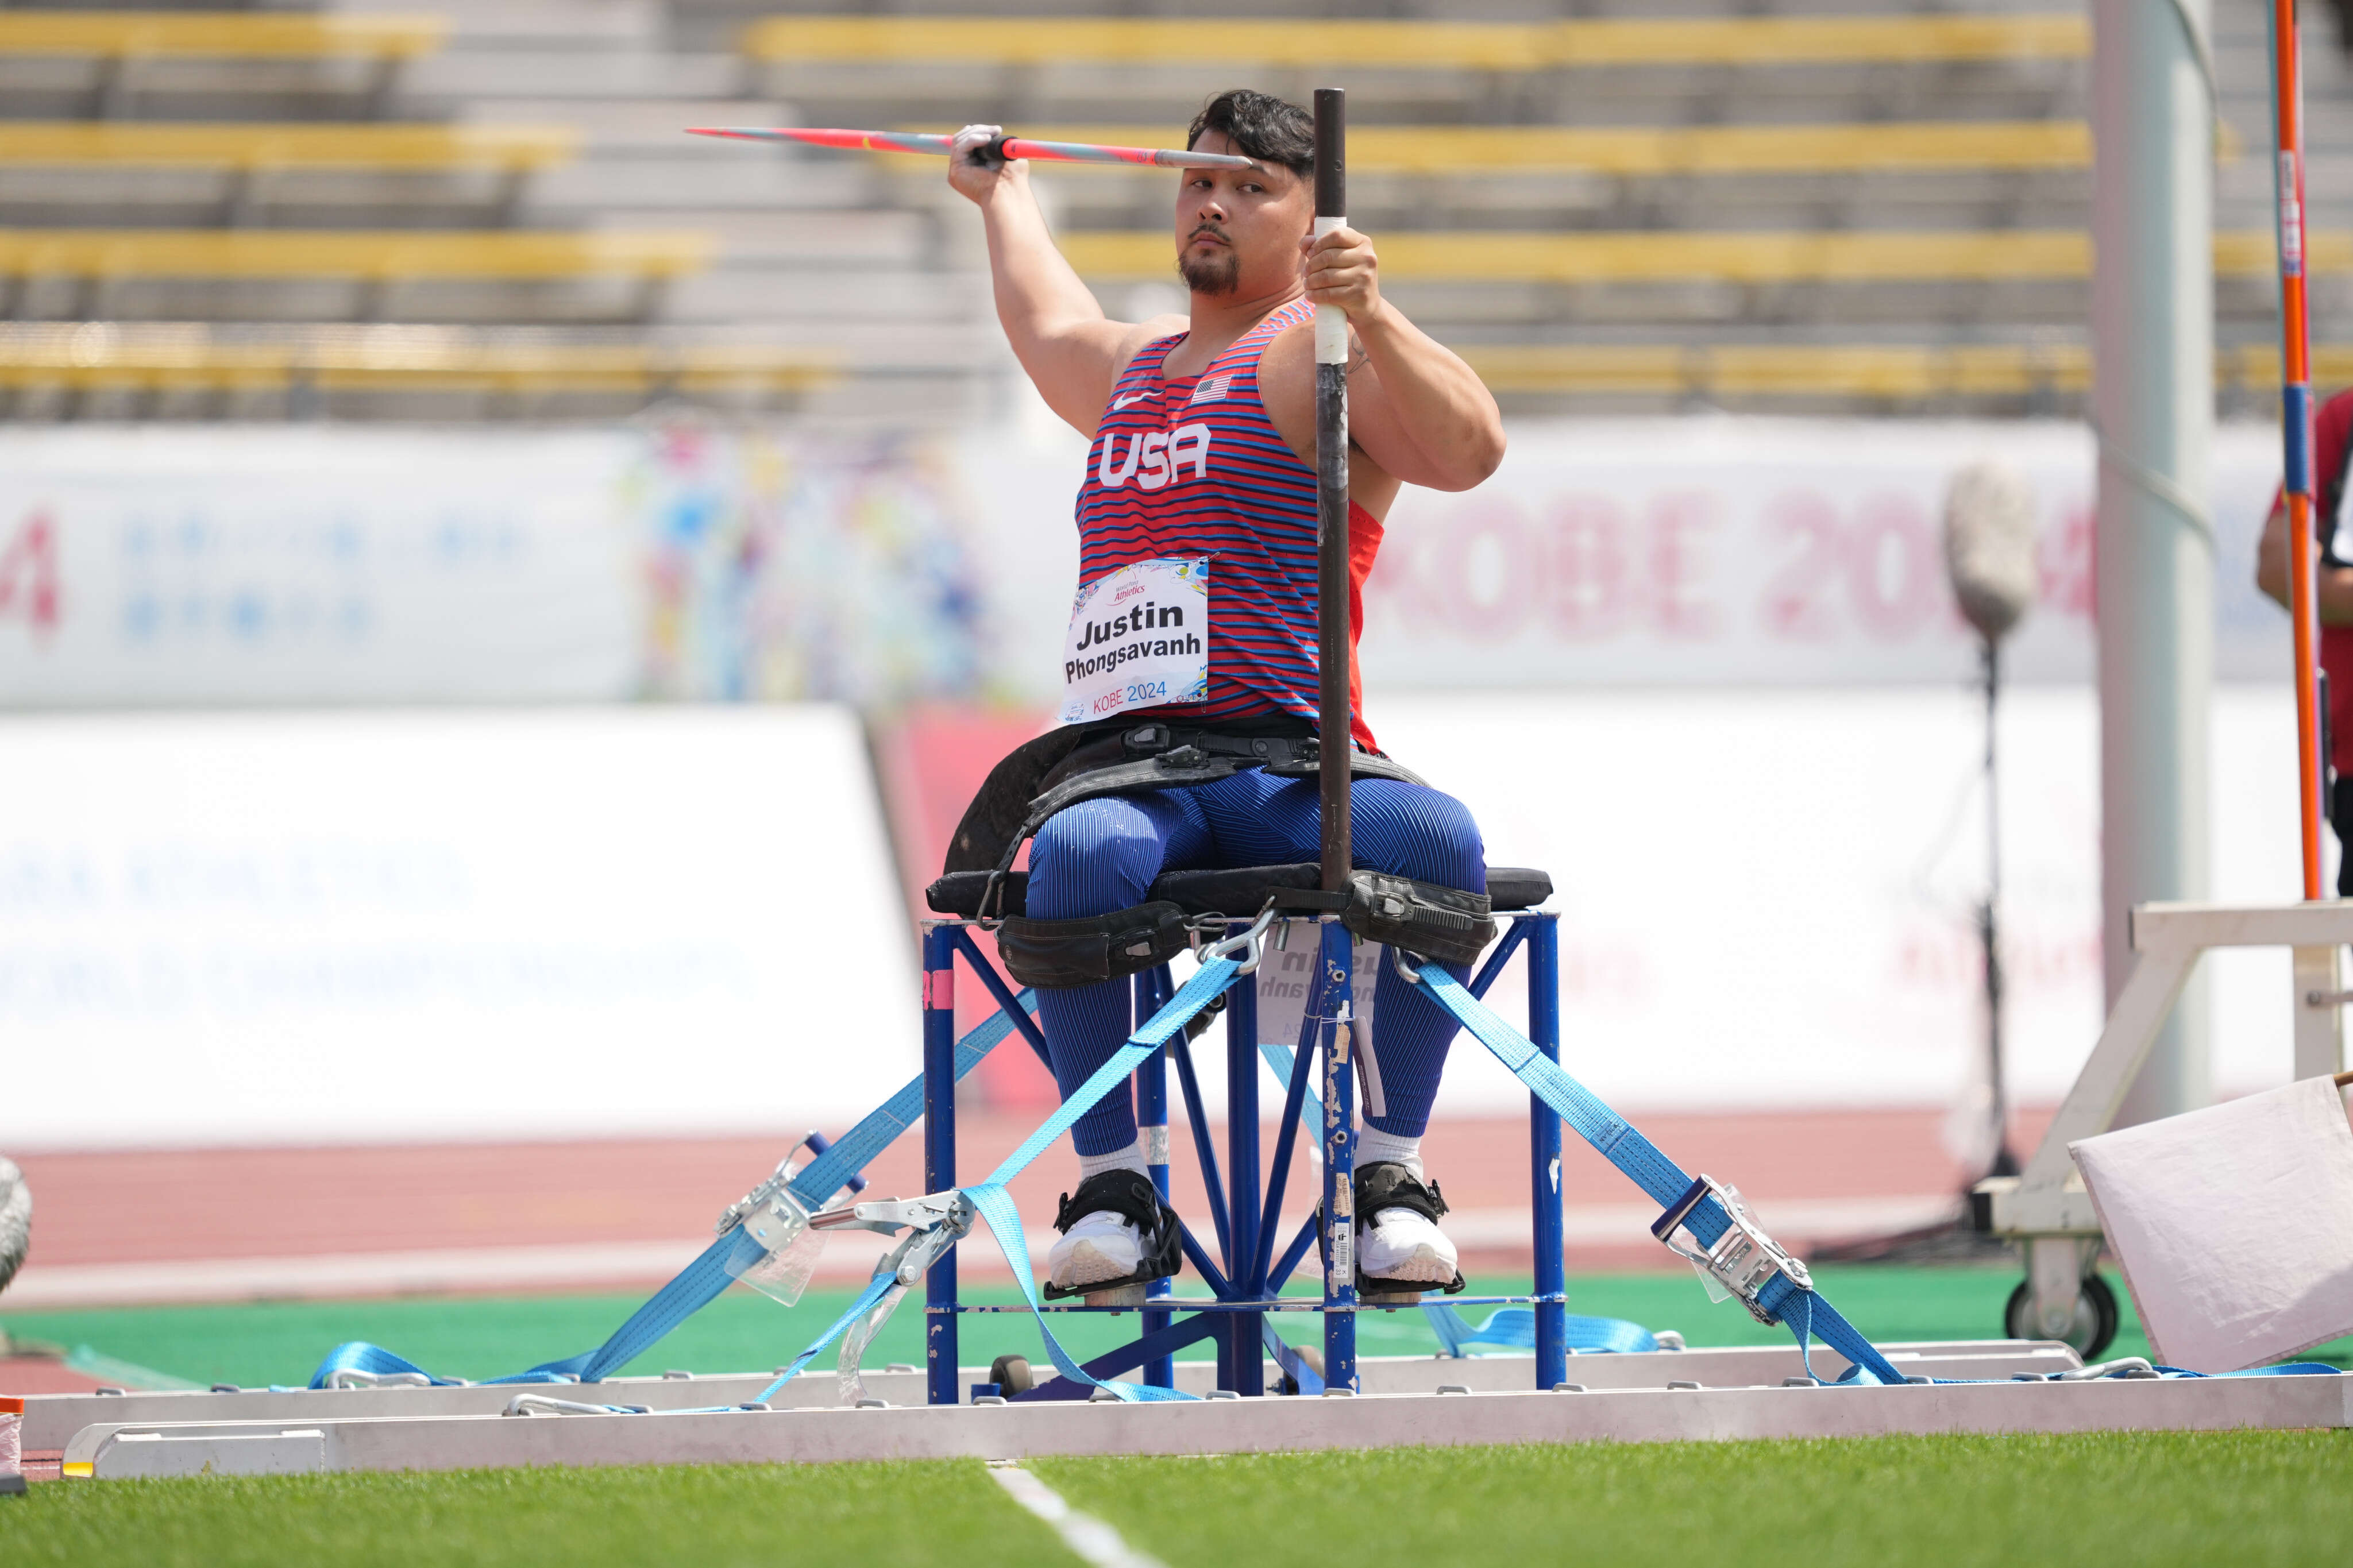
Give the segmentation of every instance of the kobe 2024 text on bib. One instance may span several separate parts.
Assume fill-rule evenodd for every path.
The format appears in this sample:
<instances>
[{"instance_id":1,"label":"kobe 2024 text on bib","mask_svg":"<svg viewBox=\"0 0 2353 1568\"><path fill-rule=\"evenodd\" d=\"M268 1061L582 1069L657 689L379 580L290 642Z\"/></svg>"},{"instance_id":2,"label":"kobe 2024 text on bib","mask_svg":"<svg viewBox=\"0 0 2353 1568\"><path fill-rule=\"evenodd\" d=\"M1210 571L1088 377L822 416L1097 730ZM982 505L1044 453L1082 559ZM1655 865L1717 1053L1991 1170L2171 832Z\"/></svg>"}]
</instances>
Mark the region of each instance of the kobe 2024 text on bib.
<instances>
[{"instance_id":1,"label":"kobe 2024 text on bib","mask_svg":"<svg viewBox=\"0 0 2353 1568\"><path fill-rule=\"evenodd\" d=\"M1075 600L1065 648L1063 698L1059 717L1065 724L1103 719L1131 710L1205 701L1208 685L1208 559L1154 559L1122 566L1081 589Z\"/></svg>"}]
</instances>

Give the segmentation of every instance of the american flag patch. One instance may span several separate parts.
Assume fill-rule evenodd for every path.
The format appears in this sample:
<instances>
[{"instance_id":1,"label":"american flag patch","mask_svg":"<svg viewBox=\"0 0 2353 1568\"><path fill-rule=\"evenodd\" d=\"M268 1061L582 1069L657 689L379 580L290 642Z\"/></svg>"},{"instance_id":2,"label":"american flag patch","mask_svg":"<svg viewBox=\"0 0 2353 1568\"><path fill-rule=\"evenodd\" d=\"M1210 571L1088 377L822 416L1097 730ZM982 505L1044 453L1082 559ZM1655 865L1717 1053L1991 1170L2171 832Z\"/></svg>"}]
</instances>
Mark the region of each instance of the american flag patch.
<instances>
[{"instance_id":1,"label":"american flag patch","mask_svg":"<svg viewBox=\"0 0 2353 1568\"><path fill-rule=\"evenodd\" d=\"M1188 404L1223 399L1229 390L1230 374L1208 378L1198 383L1188 400Z\"/></svg>"}]
</instances>

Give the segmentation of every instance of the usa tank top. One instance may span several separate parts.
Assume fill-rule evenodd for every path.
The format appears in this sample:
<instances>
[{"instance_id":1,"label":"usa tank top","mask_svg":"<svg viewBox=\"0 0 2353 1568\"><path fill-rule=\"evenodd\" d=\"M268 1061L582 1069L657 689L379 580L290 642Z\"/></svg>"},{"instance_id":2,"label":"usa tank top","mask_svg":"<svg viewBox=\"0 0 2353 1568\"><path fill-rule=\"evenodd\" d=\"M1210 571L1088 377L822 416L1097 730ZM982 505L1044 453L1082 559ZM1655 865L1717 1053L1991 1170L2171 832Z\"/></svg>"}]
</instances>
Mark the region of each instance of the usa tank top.
<instances>
[{"instance_id":1,"label":"usa tank top","mask_svg":"<svg viewBox=\"0 0 2353 1568\"><path fill-rule=\"evenodd\" d=\"M1133 356L1112 392L1077 499L1081 589L1125 566L1154 560L1207 557L1208 565L1208 680L1204 701L1149 710L1156 717L1181 722L1287 713L1314 721L1317 714L1317 510L1315 471L1294 454L1267 416L1258 384L1259 365L1269 342L1286 327L1313 319L1313 306L1303 300L1271 312L1191 379L1163 379L1162 364L1186 333L1155 340ZM1362 633L1362 590L1382 541L1381 522L1350 503L1350 619L1352 649ZM1360 745L1376 749L1363 719L1359 669L1351 658L1351 732Z\"/></svg>"}]
</instances>

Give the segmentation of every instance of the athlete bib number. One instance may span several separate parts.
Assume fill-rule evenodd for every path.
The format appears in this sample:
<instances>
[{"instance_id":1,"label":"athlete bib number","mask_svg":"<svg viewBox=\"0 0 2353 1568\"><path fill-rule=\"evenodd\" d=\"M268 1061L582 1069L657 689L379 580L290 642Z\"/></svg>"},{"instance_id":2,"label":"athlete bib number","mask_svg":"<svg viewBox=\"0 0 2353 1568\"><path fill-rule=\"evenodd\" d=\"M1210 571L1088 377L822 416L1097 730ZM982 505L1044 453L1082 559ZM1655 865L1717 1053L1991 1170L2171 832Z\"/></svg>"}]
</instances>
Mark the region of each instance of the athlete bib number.
<instances>
[{"instance_id":1,"label":"athlete bib number","mask_svg":"<svg viewBox=\"0 0 2353 1568\"><path fill-rule=\"evenodd\" d=\"M1081 589L1075 600L1065 648L1064 691L1059 720L1065 724L1099 720L1133 709L1205 701L1208 683L1208 559L1155 559L1123 566Z\"/></svg>"}]
</instances>

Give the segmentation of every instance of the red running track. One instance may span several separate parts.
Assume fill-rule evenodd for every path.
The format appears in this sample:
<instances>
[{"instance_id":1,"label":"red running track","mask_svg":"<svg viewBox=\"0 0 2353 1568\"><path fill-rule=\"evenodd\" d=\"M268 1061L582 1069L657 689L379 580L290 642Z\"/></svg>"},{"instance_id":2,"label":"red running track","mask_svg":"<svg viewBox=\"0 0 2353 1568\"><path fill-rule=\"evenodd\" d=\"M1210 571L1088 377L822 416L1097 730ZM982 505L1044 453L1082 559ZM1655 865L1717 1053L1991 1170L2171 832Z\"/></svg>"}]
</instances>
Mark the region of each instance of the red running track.
<instances>
[{"instance_id":1,"label":"red running track","mask_svg":"<svg viewBox=\"0 0 2353 1568\"><path fill-rule=\"evenodd\" d=\"M33 1256L4 1304L23 1310L67 1304L289 1294L353 1296L422 1289L487 1291L657 1282L708 1239L716 1213L767 1173L790 1136L732 1138L37 1153L19 1156L37 1200ZM1911 1110L1644 1116L1643 1130L1683 1165L1738 1184L1768 1225L1792 1241L1828 1241L1903 1227L1964 1186L1965 1174L1944 1148L1941 1112ZM1444 1187L1464 1249L1492 1266L1525 1263L1529 1188L1525 1118L1440 1121L1425 1143L1430 1172ZM1641 1194L1591 1151L1571 1140L1562 1175L1572 1258L1577 1267L1644 1267L1662 1261L1642 1226L1648 1208ZM240 1289L234 1279L203 1285L201 1270L242 1260L427 1258L464 1261L397 1282L330 1269ZM974 1111L959 1117L965 1176L974 1178L1035 1125L1032 1113ZM1066 1142L1042 1156L1013 1186L1037 1238L1076 1172ZM919 1135L908 1133L871 1167L872 1192L905 1195L922 1190ZM1203 1212L1185 1127L1174 1128L1179 1212ZM1316 1181L1303 1157L1293 1170L1285 1226L1299 1224ZM2019 1146L2031 1147L2043 1116L2021 1126ZM501 1267L505 1254L533 1255L529 1266Z\"/></svg>"}]
</instances>

